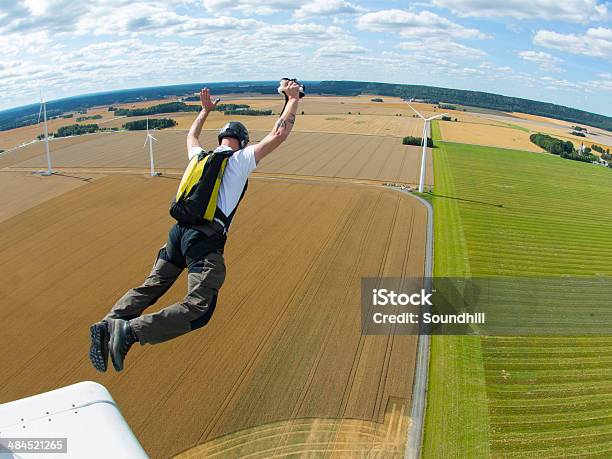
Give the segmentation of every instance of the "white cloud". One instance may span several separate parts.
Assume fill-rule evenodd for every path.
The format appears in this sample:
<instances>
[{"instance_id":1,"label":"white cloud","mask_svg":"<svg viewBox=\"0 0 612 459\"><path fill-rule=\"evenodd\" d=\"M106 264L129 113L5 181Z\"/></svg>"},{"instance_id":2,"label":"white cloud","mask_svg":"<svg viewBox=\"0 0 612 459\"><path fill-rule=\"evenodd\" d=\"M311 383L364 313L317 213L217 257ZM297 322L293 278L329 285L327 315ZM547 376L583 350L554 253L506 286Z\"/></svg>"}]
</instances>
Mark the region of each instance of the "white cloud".
<instances>
[{"instance_id":1,"label":"white cloud","mask_svg":"<svg viewBox=\"0 0 612 459\"><path fill-rule=\"evenodd\" d=\"M527 61L537 64L540 68L544 70L558 72L562 71L557 65L565 61L552 55L548 53L537 51L529 50L527 51L522 51L518 53L518 56Z\"/></svg>"},{"instance_id":2,"label":"white cloud","mask_svg":"<svg viewBox=\"0 0 612 459\"><path fill-rule=\"evenodd\" d=\"M428 37L437 36L469 39L474 38L482 39L488 37L483 33L476 29L464 27L445 18L434 13L423 11L418 14L403 10L392 9L375 12L367 13L358 18L357 27L362 30L378 32L397 32L403 37Z\"/></svg>"},{"instance_id":3,"label":"white cloud","mask_svg":"<svg viewBox=\"0 0 612 459\"><path fill-rule=\"evenodd\" d=\"M541 30L536 33L533 40L534 44L549 48L556 49L575 54L602 58L612 60L612 29L601 27L596 28L589 28L583 35L575 34L563 34L547 30Z\"/></svg>"},{"instance_id":4,"label":"white cloud","mask_svg":"<svg viewBox=\"0 0 612 459\"><path fill-rule=\"evenodd\" d=\"M565 79L560 79L546 76L539 79L543 82L545 88L549 89L571 91L581 90L583 91L588 89L584 83L578 82L572 82Z\"/></svg>"},{"instance_id":5,"label":"white cloud","mask_svg":"<svg viewBox=\"0 0 612 459\"><path fill-rule=\"evenodd\" d=\"M353 0L166 0L92 0L80 2L72 0L0 0L0 93L6 96L0 102L2 107L35 101L38 86L44 86L49 98L120 88L203 81L252 80L273 79L287 74L306 79L353 79L410 83L488 90L528 97L546 87L555 89L554 101L571 105L572 97L565 93L579 94L599 93L588 105L609 108L610 73L593 70L586 59L581 59L582 70L573 65L571 53L611 60L611 30L608 25L564 33L541 30L534 35L534 43L563 51L523 51L519 56L532 64L534 75L509 66L508 53L496 54L495 47L507 50L507 44L491 40L486 48L466 46L462 40L492 38L457 17L506 15L521 18L547 14L581 22L587 16L594 20L608 14L609 6L583 0L572 3L556 0L540 11L532 5L542 5L541 0L526 1L508 0L510 8L498 3L492 13L487 13L490 0L430 0L426 3L388 1L387 5L409 5L401 8ZM536 66L552 69L560 64L554 54L568 61L565 78L541 79ZM512 19L495 24L525 34L532 23ZM451 6L458 14L431 12L431 1ZM538 87L530 95L525 87ZM486 60L490 55L496 58L495 64ZM363 31L385 32L375 36Z\"/></svg>"},{"instance_id":6,"label":"white cloud","mask_svg":"<svg viewBox=\"0 0 612 459\"><path fill-rule=\"evenodd\" d=\"M268 15L285 11L291 11L300 7L303 2L296 0L203 0L203 4L207 11L214 13L221 13L226 14L231 11L238 11L245 15Z\"/></svg>"},{"instance_id":7,"label":"white cloud","mask_svg":"<svg viewBox=\"0 0 612 459\"><path fill-rule=\"evenodd\" d=\"M596 21L605 21L609 15L609 11L606 5L595 0L574 0L570 1L558 0L506 0L502 1L479 0L433 0L433 4L437 6L447 8L460 16L469 17L510 17L518 19L529 19L540 18L551 21L561 21L585 23Z\"/></svg>"},{"instance_id":8,"label":"white cloud","mask_svg":"<svg viewBox=\"0 0 612 459\"><path fill-rule=\"evenodd\" d=\"M423 40L404 42L396 46L401 49L412 53L423 54L423 53L450 58L477 59L481 59L485 57L487 53L482 50L457 43L447 38L430 38Z\"/></svg>"},{"instance_id":9,"label":"white cloud","mask_svg":"<svg viewBox=\"0 0 612 459\"><path fill-rule=\"evenodd\" d=\"M320 16L332 17L335 21L338 15L341 15L362 13L366 10L358 5L349 2L345 0L314 0L309 2L305 2L299 9L294 12L293 18L300 20Z\"/></svg>"},{"instance_id":10,"label":"white cloud","mask_svg":"<svg viewBox=\"0 0 612 459\"><path fill-rule=\"evenodd\" d=\"M595 91L607 91L612 92L612 74L608 73L598 73L599 80L592 80L585 83L586 86Z\"/></svg>"},{"instance_id":11,"label":"white cloud","mask_svg":"<svg viewBox=\"0 0 612 459\"><path fill-rule=\"evenodd\" d=\"M333 46L355 44L355 39L342 28L335 26L327 26L311 23L293 23L289 24L266 24L251 31L245 31L238 29L229 29L220 34L213 37L204 37L203 43L211 47L221 47L240 55L251 57L258 55L260 60L265 59L281 50L286 51L317 47L322 45Z\"/></svg>"},{"instance_id":12,"label":"white cloud","mask_svg":"<svg viewBox=\"0 0 612 459\"><path fill-rule=\"evenodd\" d=\"M168 4L149 4L133 2L118 6L110 10L103 4L93 6L90 14L81 18L77 24L75 33L80 34L113 35L132 35L147 34L159 36L192 35L204 35L231 29L252 29L262 24L254 19L241 19L227 16L205 17L199 17L177 14Z\"/></svg>"},{"instance_id":13,"label":"white cloud","mask_svg":"<svg viewBox=\"0 0 612 459\"><path fill-rule=\"evenodd\" d=\"M315 54L316 57L331 57L336 58L349 59L353 58L358 55L363 55L368 53L368 49L360 46L349 44L338 44L340 45L323 46L316 51Z\"/></svg>"},{"instance_id":14,"label":"white cloud","mask_svg":"<svg viewBox=\"0 0 612 459\"><path fill-rule=\"evenodd\" d=\"M194 15L178 14L174 9L177 2L184 4L185 0L172 0L161 2L150 0L92 0L85 2L77 2L66 0L29 0L24 3L0 2L0 37L15 34L26 37L30 34L42 31L48 36L52 36L57 39L64 35L109 35L113 36L147 34L159 36L186 35L202 35L230 28L250 29L261 24L253 19L241 19L224 15L213 17L198 17Z\"/></svg>"}]
</instances>

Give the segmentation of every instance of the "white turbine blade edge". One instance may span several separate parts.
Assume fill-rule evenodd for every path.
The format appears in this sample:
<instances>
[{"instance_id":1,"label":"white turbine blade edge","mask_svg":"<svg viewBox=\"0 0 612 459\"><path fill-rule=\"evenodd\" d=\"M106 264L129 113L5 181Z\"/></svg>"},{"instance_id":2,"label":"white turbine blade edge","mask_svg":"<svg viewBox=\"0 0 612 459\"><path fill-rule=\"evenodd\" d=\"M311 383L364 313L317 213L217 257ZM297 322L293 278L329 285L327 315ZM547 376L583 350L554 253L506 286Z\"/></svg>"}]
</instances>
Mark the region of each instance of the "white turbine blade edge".
<instances>
[{"instance_id":1,"label":"white turbine blade edge","mask_svg":"<svg viewBox=\"0 0 612 459\"><path fill-rule=\"evenodd\" d=\"M428 121L444 116L449 116L446 114L438 114L440 115L433 116L429 118L427 118L427 122Z\"/></svg>"},{"instance_id":2,"label":"white turbine blade edge","mask_svg":"<svg viewBox=\"0 0 612 459\"><path fill-rule=\"evenodd\" d=\"M157 139L151 135L148 136L152 139L152 140L157 141Z\"/></svg>"},{"instance_id":3,"label":"white turbine blade edge","mask_svg":"<svg viewBox=\"0 0 612 459\"><path fill-rule=\"evenodd\" d=\"M146 147L147 143L149 140L148 136L147 138L146 136L145 141L143 145L143 148Z\"/></svg>"},{"instance_id":4,"label":"white turbine blade edge","mask_svg":"<svg viewBox=\"0 0 612 459\"><path fill-rule=\"evenodd\" d=\"M422 115L415 109L409 104L408 105L420 118L424 119L426 118Z\"/></svg>"},{"instance_id":5,"label":"white turbine blade edge","mask_svg":"<svg viewBox=\"0 0 612 459\"><path fill-rule=\"evenodd\" d=\"M41 123L40 122L43 106L41 101L41 104L39 110L38 119L37 124Z\"/></svg>"}]
</instances>

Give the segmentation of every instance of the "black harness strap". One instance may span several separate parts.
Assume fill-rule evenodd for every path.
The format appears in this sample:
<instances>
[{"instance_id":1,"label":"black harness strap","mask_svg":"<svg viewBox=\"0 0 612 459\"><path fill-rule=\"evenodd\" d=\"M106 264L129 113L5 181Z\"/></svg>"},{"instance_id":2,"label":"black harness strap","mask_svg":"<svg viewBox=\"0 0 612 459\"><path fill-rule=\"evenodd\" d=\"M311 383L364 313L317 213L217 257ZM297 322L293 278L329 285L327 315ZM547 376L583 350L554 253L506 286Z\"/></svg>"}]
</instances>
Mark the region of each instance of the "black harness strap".
<instances>
[{"instance_id":1,"label":"black harness strap","mask_svg":"<svg viewBox=\"0 0 612 459\"><path fill-rule=\"evenodd\" d=\"M235 207L229 216L226 216L221 209L217 206L215 213L215 217L221 221L225 227L225 231L228 230L231 223L240 203L244 196L248 187L248 180L247 180L241 194L239 199Z\"/></svg>"}]
</instances>

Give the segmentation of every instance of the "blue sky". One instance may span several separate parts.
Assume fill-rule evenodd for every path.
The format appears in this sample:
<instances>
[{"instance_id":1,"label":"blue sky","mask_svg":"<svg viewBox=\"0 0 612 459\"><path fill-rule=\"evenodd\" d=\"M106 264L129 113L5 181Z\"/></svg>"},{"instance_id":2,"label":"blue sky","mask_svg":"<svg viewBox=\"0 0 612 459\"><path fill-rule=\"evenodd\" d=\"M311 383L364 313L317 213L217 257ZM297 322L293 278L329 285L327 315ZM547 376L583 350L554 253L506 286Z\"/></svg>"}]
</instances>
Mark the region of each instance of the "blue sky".
<instances>
[{"instance_id":1,"label":"blue sky","mask_svg":"<svg viewBox=\"0 0 612 459\"><path fill-rule=\"evenodd\" d=\"M400 1L316 0L309 2L290 0L170 0L163 2L140 0L90 0L86 2L59 0L0 1L0 110L37 101L39 88L43 88L48 99L99 91L168 84L246 80L269 80L291 75L306 80L343 79L429 85L485 91L552 102L612 116L612 4L595 0L432 0L413 2Z\"/></svg>"}]
</instances>

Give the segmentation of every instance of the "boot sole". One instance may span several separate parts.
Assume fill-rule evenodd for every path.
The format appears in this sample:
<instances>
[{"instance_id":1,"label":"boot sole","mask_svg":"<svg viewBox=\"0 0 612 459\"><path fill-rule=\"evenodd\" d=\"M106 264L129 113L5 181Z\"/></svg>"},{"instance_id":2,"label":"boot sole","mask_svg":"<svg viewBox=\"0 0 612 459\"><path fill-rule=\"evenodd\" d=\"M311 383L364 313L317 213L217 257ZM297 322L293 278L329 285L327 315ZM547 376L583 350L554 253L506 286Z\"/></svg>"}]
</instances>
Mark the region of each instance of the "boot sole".
<instances>
[{"instance_id":1,"label":"boot sole","mask_svg":"<svg viewBox=\"0 0 612 459\"><path fill-rule=\"evenodd\" d=\"M108 359L108 347L105 353L105 340L107 339L106 332L100 324L95 324L90 327L91 346L89 352L89 357L92 364L95 369L100 372L106 372Z\"/></svg>"}]
</instances>

